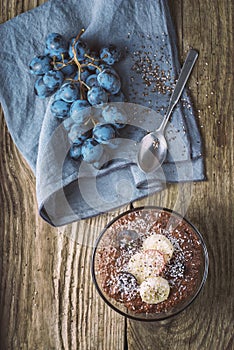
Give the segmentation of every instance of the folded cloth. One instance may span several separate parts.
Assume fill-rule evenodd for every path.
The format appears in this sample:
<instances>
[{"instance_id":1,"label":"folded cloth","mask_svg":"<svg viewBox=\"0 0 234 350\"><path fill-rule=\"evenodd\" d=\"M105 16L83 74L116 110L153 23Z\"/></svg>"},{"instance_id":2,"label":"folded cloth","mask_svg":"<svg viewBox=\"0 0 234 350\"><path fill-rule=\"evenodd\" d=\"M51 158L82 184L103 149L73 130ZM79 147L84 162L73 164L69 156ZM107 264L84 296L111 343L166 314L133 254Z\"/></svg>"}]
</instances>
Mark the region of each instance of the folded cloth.
<instances>
[{"instance_id":1,"label":"folded cloth","mask_svg":"<svg viewBox=\"0 0 234 350\"><path fill-rule=\"evenodd\" d=\"M0 77L1 81L0 98L8 128L16 145L28 162L36 177L37 198L40 215L52 225L59 226L111 210L161 190L170 182L199 181L205 179L201 140L190 99L185 90L166 130L166 136L169 146L169 152L162 169L151 174L144 174L136 165L136 144L142 136L137 127L132 139L130 130L111 156L114 161L107 166L99 170L82 161L74 161L67 156L69 145L65 128L50 115L51 98L39 99L34 93L35 78L29 72L28 66L31 58L44 52L46 35L52 32L60 33L67 39L76 36L81 29L86 28L83 37L90 47L97 50L109 44L114 44L125 52L123 59L118 63L116 68L121 78L123 89L127 102L125 106L134 117L131 122L135 127L139 126L145 130L154 130L159 124L168 104L172 89L180 69L176 44L176 37L166 0L151 1L115 0L66 0L49 0L44 4L32 10L22 14L0 26Z\"/></svg>"}]
</instances>

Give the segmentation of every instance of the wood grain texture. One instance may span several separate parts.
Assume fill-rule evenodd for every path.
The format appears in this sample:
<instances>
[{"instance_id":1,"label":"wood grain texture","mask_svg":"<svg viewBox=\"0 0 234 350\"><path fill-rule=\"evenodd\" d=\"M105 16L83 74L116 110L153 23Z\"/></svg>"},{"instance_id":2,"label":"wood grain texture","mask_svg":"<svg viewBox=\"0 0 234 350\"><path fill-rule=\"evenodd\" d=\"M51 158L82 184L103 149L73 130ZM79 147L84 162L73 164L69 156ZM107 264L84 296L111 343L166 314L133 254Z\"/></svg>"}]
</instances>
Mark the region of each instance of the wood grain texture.
<instances>
[{"instance_id":1,"label":"wood grain texture","mask_svg":"<svg viewBox=\"0 0 234 350\"><path fill-rule=\"evenodd\" d=\"M129 349L194 349L233 349L233 300L231 296L233 287L232 271L233 267L233 199L232 189L233 183L233 66L232 1L170 1L174 21L176 25L179 42L179 48L182 59L190 46L199 50L200 54L189 84L193 100L198 112L198 119L204 142L204 153L206 161L206 167L207 181L202 183L194 183L191 189L192 198L186 215L199 229L205 237L209 251L210 261L209 275L205 288L191 307L166 326L160 327L149 325L130 323L128 329L129 343ZM154 202L162 203L162 193L151 200ZM175 205L167 196L169 206Z\"/></svg>"},{"instance_id":2,"label":"wood grain texture","mask_svg":"<svg viewBox=\"0 0 234 350\"><path fill-rule=\"evenodd\" d=\"M233 178L233 33L232 23L233 6L231 0L198 1L186 0L170 0L169 2L177 32L180 57L182 62L189 47L193 47L199 50L200 54L189 83L191 93L204 142L204 152L206 163L207 182L178 185L169 185L165 191L138 202L133 206L149 204L161 205L174 208L178 211L186 213L186 217L192 221L204 235L209 250L210 264L208 280L203 290L192 306L177 317L162 324L150 324L127 321L104 305L93 286L90 274L90 262L93 241L105 224L120 211L114 212L57 229L49 226L38 217L35 190L35 179L28 166L14 145L8 132L2 112L0 122L0 147L1 151L0 166L0 201L1 205L0 220L0 349L47 350L53 349L106 350L121 350L125 349L134 350L200 349L221 350L234 349L233 338L233 310L232 293L234 286L232 274L233 264L233 196L232 192ZM25 11L41 4L46 1L14 0L0 0L1 23ZM128 208L121 208L121 212Z\"/></svg>"}]
</instances>

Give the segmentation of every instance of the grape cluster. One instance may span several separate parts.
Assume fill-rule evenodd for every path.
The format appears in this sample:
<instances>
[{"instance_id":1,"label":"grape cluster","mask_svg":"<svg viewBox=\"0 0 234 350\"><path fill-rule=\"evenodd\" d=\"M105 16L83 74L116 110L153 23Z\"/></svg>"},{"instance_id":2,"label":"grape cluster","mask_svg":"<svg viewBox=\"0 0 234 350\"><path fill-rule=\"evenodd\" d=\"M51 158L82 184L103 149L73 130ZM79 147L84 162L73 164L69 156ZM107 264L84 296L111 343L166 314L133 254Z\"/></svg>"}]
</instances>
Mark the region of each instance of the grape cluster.
<instances>
[{"instance_id":1,"label":"grape cluster","mask_svg":"<svg viewBox=\"0 0 234 350\"><path fill-rule=\"evenodd\" d=\"M81 39L84 29L76 37L66 41L59 33L50 33L46 38L44 55L37 56L32 59L29 65L30 72L37 77L34 87L34 91L39 98L45 98L53 95L53 99L51 105L51 112L53 116L62 122L67 132L71 144L70 155L74 160L82 159L98 168L105 163L106 149L116 147L116 143L111 141L119 134L119 130L124 127L127 121L127 117L125 112L110 102L124 102L125 98L121 90L121 81L119 76L113 65L121 59L121 53L115 46L110 45L101 49L98 53L90 50L86 42Z\"/></svg>"},{"instance_id":2,"label":"grape cluster","mask_svg":"<svg viewBox=\"0 0 234 350\"><path fill-rule=\"evenodd\" d=\"M121 129L124 128L127 122L127 116L123 108L114 103L103 104L102 106L94 110L93 108L87 108L87 106L81 106L87 101L83 100L77 100L71 105L70 112L70 116L64 120L63 125L68 132L68 137L71 144L70 155L75 161L81 158L86 162L91 164L96 168L100 169L104 164L107 166L109 162L109 155L112 150L118 147L118 143L120 140Z\"/></svg>"}]
</instances>

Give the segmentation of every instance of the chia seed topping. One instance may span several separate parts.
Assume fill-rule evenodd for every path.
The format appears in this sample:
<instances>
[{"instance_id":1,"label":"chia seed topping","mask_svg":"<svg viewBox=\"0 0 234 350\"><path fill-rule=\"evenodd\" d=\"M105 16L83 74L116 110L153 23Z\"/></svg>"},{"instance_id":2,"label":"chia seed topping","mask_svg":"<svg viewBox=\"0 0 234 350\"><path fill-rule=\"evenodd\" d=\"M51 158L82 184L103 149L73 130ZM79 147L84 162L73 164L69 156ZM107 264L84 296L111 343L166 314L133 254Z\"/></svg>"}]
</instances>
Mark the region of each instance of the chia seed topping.
<instances>
[{"instance_id":1,"label":"chia seed topping","mask_svg":"<svg viewBox=\"0 0 234 350\"><path fill-rule=\"evenodd\" d=\"M169 212L156 209L143 209L130 212L114 221L106 230L99 244L96 254L96 274L102 289L107 296L117 302L121 303L130 311L138 314L143 313L160 313L171 312L189 299L191 299L196 292L202 279L201 273L204 257L201 242L196 232L187 221ZM152 269L153 273L160 277L164 278L169 283L170 289L170 293L166 300L153 304L147 303L143 301L139 291L141 282L128 268L129 261L142 252L143 246L143 242L149 237L156 234L164 235L170 242L173 246L173 254L170 260L165 262L163 269Z\"/></svg>"}]
</instances>

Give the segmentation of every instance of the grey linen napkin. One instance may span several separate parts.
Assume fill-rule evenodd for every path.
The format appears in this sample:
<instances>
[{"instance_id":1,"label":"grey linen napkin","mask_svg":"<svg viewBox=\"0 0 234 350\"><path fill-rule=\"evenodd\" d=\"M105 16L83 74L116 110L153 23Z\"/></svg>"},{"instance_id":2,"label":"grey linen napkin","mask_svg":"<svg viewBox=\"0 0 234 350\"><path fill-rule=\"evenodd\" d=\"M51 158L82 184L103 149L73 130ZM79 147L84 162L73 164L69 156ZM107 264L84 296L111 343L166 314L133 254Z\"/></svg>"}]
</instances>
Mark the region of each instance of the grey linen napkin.
<instances>
[{"instance_id":1,"label":"grey linen napkin","mask_svg":"<svg viewBox=\"0 0 234 350\"><path fill-rule=\"evenodd\" d=\"M36 97L33 89L35 78L29 73L28 64L33 57L44 52L45 38L49 32L58 32L68 39L75 36L81 29L86 28L83 37L91 48L99 49L111 43L121 48L126 53L116 67L122 81L123 90L128 102L126 106L134 116L132 123L146 130L152 130L160 124L160 119L165 112L175 80L178 76L180 68L176 46L176 38L168 7L167 1L99 0L49 0L44 4L15 18L0 26L0 82L0 99L9 130L16 145L28 162L36 177L37 198L40 215L52 225L59 226L111 210L156 192L162 190L167 182L201 181L205 179L200 135L195 119L190 99L185 91L180 102L174 112L166 132L169 148L168 156L162 169L152 174L145 175L136 165L136 140L139 141L142 135L136 131L136 136L128 134L113 155L114 162L104 169L98 170L84 163L71 160L67 155L69 148L66 132L62 125L51 116L50 110L51 98L43 100Z\"/></svg>"}]
</instances>

